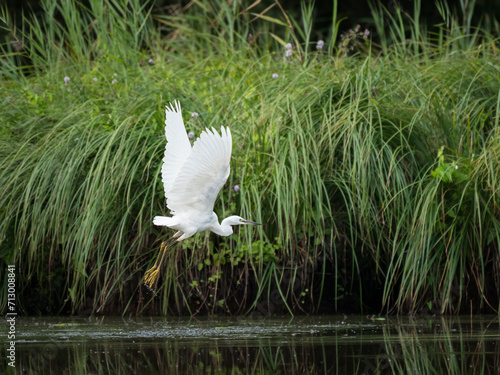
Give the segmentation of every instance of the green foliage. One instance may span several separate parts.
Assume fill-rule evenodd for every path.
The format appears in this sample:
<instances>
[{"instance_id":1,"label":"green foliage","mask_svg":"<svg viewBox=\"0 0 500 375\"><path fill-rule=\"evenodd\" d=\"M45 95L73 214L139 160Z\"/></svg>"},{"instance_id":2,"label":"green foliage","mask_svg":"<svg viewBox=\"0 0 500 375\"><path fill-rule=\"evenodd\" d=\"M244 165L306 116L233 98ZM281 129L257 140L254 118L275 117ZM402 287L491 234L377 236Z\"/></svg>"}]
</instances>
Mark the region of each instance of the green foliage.
<instances>
[{"instance_id":1,"label":"green foliage","mask_svg":"<svg viewBox=\"0 0 500 375\"><path fill-rule=\"evenodd\" d=\"M468 180L468 174L463 173L459 168L459 162L453 162L445 163L444 158L443 152L444 146L438 151L438 166L435 170L431 171L432 177L446 183L460 183Z\"/></svg>"},{"instance_id":2,"label":"green foliage","mask_svg":"<svg viewBox=\"0 0 500 375\"><path fill-rule=\"evenodd\" d=\"M229 249L227 249L221 253L219 252L214 253L211 251L212 258L214 264L220 262L221 266L231 262L236 267L239 263L248 261L252 263L273 262L279 261L276 255L276 251L282 250L279 244L280 238L275 238L276 243L273 244L259 240L251 243L249 248L246 243L235 245L235 249L234 253ZM211 260L206 259L204 264L207 264ZM238 242L235 238L234 243Z\"/></svg>"},{"instance_id":3,"label":"green foliage","mask_svg":"<svg viewBox=\"0 0 500 375\"><path fill-rule=\"evenodd\" d=\"M499 121L500 101L498 39L481 28L473 29L465 17L462 25L454 14L440 6L444 19L437 36L420 25L418 0L413 15L374 6L373 13L380 45L376 45L358 29L339 40L336 7L325 49L315 50L316 38L312 21L313 6L304 3L302 20L293 20L283 11L279 17L246 2L200 2L167 16L153 15L146 2L90 2L87 9L74 2L45 2L44 21L28 15L22 27L13 30L1 51L0 156L0 256L4 262L18 264L20 295L34 304L50 300L50 311L198 313L261 313L384 308L401 312L432 308L440 312L459 312L473 303L478 309L498 309L500 278L500 142ZM240 227L228 239L201 233L168 250L156 297L142 296L141 280L161 243L173 232L151 225L154 215L167 215L160 174L164 143L163 105L175 99L181 100L187 130L198 135L205 127L229 125L233 136L232 172L214 207L219 219L234 213L265 224L260 228ZM293 44L292 56L285 58L285 43ZM22 44L22 50L14 50L13 40ZM49 282L50 288L34 288Z\"/></svg>"}]
</instances>

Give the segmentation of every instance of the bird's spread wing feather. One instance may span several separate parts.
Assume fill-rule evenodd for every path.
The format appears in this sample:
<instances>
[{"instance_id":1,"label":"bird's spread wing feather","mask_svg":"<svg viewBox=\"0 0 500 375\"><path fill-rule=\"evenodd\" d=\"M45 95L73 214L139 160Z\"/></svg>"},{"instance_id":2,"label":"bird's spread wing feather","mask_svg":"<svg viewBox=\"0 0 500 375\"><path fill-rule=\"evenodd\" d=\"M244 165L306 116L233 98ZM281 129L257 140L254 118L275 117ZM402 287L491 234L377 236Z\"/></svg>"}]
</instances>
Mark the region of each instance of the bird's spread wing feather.
<instances>
[{"instance_id":1,"label":"bird's spread wing feather","mask_svg":"<svg viewBox=\"0 0 500 375\"><path fill-rule=\"evenodd\" d=\"M177 210L179 213L191 210L201 215L212 213L215 200L219 191L225 183L230 173L230 160L232 148L232 143L231 134L229 128L221 127L221 135L219 135L215 129L203 131L194 144L191 152L185 161L167 195L167 205L174 215Z\"/></svg>"},{"instance_id":2,"label":"bird's spread wing feather","mask_svg":"<svg viewBox=\"0 0 500 375\"><path fill-rule=\"evenodd\" d=\"M166 108L165 133L167 141L161 173L164 186L165 196L169 197L174 182L192 150L183 121L180 103L176 101Z\"/></svg>"}]
</instances>

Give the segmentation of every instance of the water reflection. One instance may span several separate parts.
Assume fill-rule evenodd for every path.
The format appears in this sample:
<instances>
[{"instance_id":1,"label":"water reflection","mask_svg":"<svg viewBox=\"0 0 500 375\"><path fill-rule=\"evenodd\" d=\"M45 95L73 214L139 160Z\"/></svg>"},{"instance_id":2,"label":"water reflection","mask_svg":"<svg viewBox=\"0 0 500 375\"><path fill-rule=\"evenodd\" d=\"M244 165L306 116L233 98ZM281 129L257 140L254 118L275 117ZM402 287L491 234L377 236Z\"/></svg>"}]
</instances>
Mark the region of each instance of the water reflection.
<instances>
[{"instance_id":1,"label":"water reflection","mask_svg":"<svg viewBox=\"0 0 500 375\"><path fill-rule=\"evenodd\" d=\"M220 319L134 319L106 318L102 320L75 318L24 318L17 322L16 373L37 374L207 374L309 374L462 373L497 374L500 367L500 331L497 317L475 318L390 318L379 320L357 317L322 316L318 317L243 319L232 318ZM7 360L1 358L1 368L7 368Z\"/></svg>"}]
</instances>

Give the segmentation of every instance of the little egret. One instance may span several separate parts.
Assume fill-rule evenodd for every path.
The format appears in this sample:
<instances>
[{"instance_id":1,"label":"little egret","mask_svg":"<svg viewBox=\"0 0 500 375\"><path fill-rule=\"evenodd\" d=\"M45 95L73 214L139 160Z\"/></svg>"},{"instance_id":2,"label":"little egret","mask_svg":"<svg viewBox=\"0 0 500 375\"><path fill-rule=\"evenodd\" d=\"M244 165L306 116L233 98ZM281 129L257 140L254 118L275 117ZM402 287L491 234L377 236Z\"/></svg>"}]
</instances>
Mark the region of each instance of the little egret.
<instances>
[{"instance_id":1,"label":"little egret","mask_svg":"<svg viewBox=\"0 0 500 375\"><path fill-rule=\"evenodd\" d=\"M214 203L218 193L228 178L230 171L230 162L232 147L232 140L229 128L222 127L220 136L215 129L205 129L191 147L182 118L181 106L176 100L173 105L166 106L165 134L167 142L161 171L167 205L171 213L172 217L158 216L154 217L153 223L158 226L165 226L177 230L172 239L172 243L186 239L201 231L209 230L221 236L230 236L233 232L232 225L252 224L257 226L261 224L244 219L238 216L230 216L226 218L219 224L217 215L213 211ZM152 290L158 276L163 259L169 244L162 243L158 257L153 267L145 273L145 285Z\"/></svg>"}]
</instances>

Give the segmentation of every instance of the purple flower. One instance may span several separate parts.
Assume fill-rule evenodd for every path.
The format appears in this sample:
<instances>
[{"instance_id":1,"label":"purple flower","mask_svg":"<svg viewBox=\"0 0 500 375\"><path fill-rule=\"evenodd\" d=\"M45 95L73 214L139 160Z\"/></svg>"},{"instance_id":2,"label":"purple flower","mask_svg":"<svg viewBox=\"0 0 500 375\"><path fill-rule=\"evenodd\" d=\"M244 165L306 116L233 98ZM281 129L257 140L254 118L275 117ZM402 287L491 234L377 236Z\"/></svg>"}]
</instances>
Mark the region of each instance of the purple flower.
<instances>
[{"instance_id":1,"label":"purple flower","mask_svg":"<svg viewBox=\"0 0 500 375\"><path fill-rule=\"evenodd\" d=\"M292 49L291 51L290 49L286 51L286 57L289 58L292 54Z\"/></svg>"},{"instance_id":2,"label":"purple flower","mask_svg":"<svg viewBox=\"0 0 500 375\"><path fill-rule=\"evenodd\" d=\"M169 63L173 62L173 60L174 59L170 58L166 61Z\"/></svg>"},{"instance_id":3,"label":"purple flower","mask_svg":"<svg viewBox=\"0 0 500 375\"><path fill-rule=\"evenodd\" d=\"M248 40L251 45L254 41L254 38L252 34L248 34Z\"/></svg>"},{"instance_id":4,"label":"purple flower","mask_svg":"<svg viewBox=\"0 0 500 375\"><path fill-rule=\"evenodd\" d=\"M234 191L237 192L240 190L240 187L237 185L234 186Z\"/></svg>"},{"instance_id":5,"label":"purple flower","mask_svg":"<svg viewBox=\"0 0 500 375\"><path fill-rule=\"evenodd\" d=\"M116 84L119 82L115 79L114 78L111 82L111 84Z\"/></svg>"},{"instance_id":6,"label":"purple flower","mask_svg":"<svg viewBox=\"0 0 500 375\"><path fill-rule=\"evenodd\" d=\"M96 84L98 82L98 78L95 78L94 76L93 80Z\"/></svg>"},{"instance_id":7,"label":"purple flower","mask_svg":"<svg viewBox=\"0 0 500 375\"><path fill-rule=\"evenodd\" d=\"M285 47L287 50L291 50L293 48L291 43L287 43Z\"/></svg>"},{"instance_id":8,"label":"purple flower","mask_svg":"<svg viewBox=\"0 0 500 375\"><path fill-rule=\"evenodd\" d=\"M153 65L154 63L153 59L149 59L148 62L150 65Z\"/></svg>"},{"instance_id":9,"label":"purple flower","mask_svg":"<svg viewBox=\"0 0 500 375\"><path fill-rule=\"evenodd\" d=\"M316 48L317 49L319 50L323 48L324 44L324 41L323 40L319 40L317 43Z\"/></svg>"},{"instance_id":10,"label":"purple flower","mask_svg":"<svg viewBox=\"0 0 500 375\"><path fill-rule=\"evenodd\" d=\"M189 132L188 135L188 136L191 140L194 136L194 133L193 132Z\"/></svg>"},{"instance_id":11,"label":"purple flower","mask_svg":"<svg viewBox=\"0 0 500 375\"><path fill-rule=\"evenodd\" d=\"M364 37L365 39L370 35L370 31L367 29L366 28L363 35L363 39Z\"/></svg>"},{"instance_id":12,"label":"purple flower","mask_svg":"<svg viewBox=\"0 0 500 375\"><path fill-rule=\"evenodd\" d=\"M277 79L279 77L278 74L274 73L273 75L272 73L272 78L275 79Z\"/></svg>"},{"instance_id":13,"label":"purple flower","mask_svg":"<svg viewBox=\"0 0 500 375\"><path fill-rule=\"evenodd\" d=\"M193 112L191 116L193 117L191 118L197 119L199 115L198 114L197 112Z\"/></svg>"},{"instance_id":14,"label":"purple flower","mask_svg":"<svg viewBox=\"0 0 500 375\"><path fill-rule=\"evenodd\" d=\"M70 80L70 78L66 76L65 78L64 76L64 79L65 85L69 84Z\"/></svg>"},{"instance_id":15,"label":"purple flower","mask_svg":"<svg viewBox=\"0 0 500 375\"><path fill-rule=\"evenodd\" d=\"M79 141L79 138L75 138L74 140L75 142Z\"/></svg>"}]
</instances>

